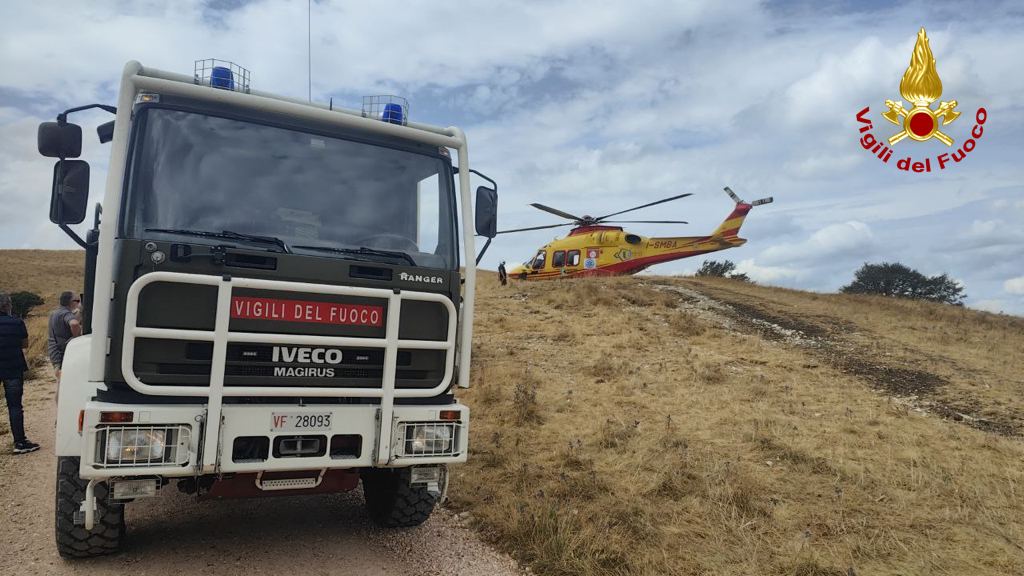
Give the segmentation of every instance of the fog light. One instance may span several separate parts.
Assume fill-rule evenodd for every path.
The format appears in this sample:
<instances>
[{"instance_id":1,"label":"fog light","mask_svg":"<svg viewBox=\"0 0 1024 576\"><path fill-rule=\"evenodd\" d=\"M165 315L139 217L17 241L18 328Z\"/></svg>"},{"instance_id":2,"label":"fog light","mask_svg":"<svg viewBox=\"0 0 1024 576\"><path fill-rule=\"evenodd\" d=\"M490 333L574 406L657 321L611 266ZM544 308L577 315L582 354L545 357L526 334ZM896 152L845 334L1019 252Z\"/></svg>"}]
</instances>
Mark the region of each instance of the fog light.
<instances>
[{"instance_id":1,"label":"fog light","mask_svg":"<svg viewBox=\"0 0 1024 576\"><path fill-rule=\"evenodd\" d=\"M441 473L442 469L438 466L419 466L411 468L411 475L410 484L420 484L439 483L442 477Z\"/></svg>"},{"instance_id":2,"label":"fog light","mask_svg":"<svg viewBox=\"0 0 1024 576\"><path fill-rule=\"evenodd\" d=\"M145 462L163 459L166 443L167 430L125 429L112 429L108 430L105 455L108 462Z\"/></svg>"},{"instance_id":3,"label":"fog light","mask_svg":"<svg viewBox=\"0 0 1024 576\"><path fill-rule=\"evenodd\" d=\"M407 450L414 454L434 454L445 453L451 448L453 431L450 426L426 424L412 426L411 434L407 438Z\"/></svg>"}]
</instances>

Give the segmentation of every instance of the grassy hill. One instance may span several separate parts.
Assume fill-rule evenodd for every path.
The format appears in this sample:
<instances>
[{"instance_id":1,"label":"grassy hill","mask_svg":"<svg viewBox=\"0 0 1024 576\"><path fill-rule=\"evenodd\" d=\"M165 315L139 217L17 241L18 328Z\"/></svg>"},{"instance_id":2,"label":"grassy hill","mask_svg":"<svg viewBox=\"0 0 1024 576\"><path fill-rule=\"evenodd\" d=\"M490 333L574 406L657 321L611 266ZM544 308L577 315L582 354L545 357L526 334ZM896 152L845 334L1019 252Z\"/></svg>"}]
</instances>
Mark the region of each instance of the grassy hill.
<instances>
[{"instance_id":1,"label":"grassy hill","mask_svg":"<svg viewBox=\"0 0 1024 576\"><path fill-rule=\"evenodd\" d=\"M482 279L474 344L474 387L460 396L473 408L470 463L456 472L451 496L495 542L545 574L1024 574L1024 320L949 306L872 297L815 294L736 282L648 277L518 284L502 289L492 277Z\"/></svg>"},{"instance_id":2,"label":"grassy hill","mask_svg":"<svg viewBox=\"0 0 1024 576\"><path fill-rule=\"evenodd\" d=\"M1024 566L1024 320L954 307L861 296L814 294L729 281L649 277L563 281L499 286L494 275L482 272L475 329L473 388L459 395L473 410L470 462L455 469L450 492L454 505L470 512L475 527L543 575L594 574L1021 574ZM81 286L82 252L3 251L1 289L39 291L48 301L30 323L34 347L45 331L45 315L61 290Z\"/></svg>"},{"instance_id":3,"label":"grassy hill","mask_svg":"<svg viewBox=\"0 0 1024 576\"><path fill-rule=\"evenodd\" d=\"M28 291L40 295L44 300L44 304L35 308L27 320L30 336L30 343L27 355L31 364L35 369L45 364L47 319L50 311L57 307L60 293L68 289L79 294L83 289L83 273L85 258L85 251L27 250L0 250L0 269L3 273L0 277L0 292L11 293L21 291Z\"/></svg>"}]
</instances>

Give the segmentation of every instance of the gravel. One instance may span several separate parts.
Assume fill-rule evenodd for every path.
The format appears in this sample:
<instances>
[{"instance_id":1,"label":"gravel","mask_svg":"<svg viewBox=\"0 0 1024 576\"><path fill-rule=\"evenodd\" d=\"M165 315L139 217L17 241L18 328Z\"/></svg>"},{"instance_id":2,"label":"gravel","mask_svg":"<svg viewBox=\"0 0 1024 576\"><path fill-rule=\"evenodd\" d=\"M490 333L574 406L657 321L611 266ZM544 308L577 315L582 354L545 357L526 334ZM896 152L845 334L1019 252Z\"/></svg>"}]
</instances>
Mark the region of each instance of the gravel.
<instances>
[{"instance_id":1,"label":"gravel","mask_svg":"<svg viewBox=\"0 0 1024 576\"><path fill-rule=\"evenodd\" d=\"M361 491L325 496L284 496L262 499L196 502L195 497L179 493L173 484L164 487L155 498L139 500L126 508L128 532L123 553L114 556L73 562L63 561L56 553L53 534L55 459L52 448L55 412L51 382L35 381L26 385L26 418L29 437L42 445L42 450L28 455L11 456L9 434L0 436L0 518L0 574L38 575L71 574L144 576L182 573L309 576L344 574L375 575L522 575L514 560L483 543L460 517L440 507L424 525L414 529L384 530L371 525L363 509ZM6 406L1 407L0 418L7 419Z\"/></svg>"}]
</instances>

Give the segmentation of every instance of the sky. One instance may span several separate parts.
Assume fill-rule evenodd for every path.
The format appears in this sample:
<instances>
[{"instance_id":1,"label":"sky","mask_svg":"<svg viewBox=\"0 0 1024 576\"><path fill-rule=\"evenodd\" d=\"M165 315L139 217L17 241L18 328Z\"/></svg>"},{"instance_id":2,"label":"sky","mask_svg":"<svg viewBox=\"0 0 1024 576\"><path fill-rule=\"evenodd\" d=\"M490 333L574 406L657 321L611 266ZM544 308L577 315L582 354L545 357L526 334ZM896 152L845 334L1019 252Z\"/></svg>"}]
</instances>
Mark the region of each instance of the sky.
<instances>
[{"instance_id":1,"label":"sky","mask_svg":"<svg viewBox=\"0 0 1024 576\"><path fill-rule=\"evenodd\" d=\"M732 260L757 283L834 292L865 262L899 261L928 275L945 273L964 284L969 307L1024 316L1024 74L1024 7L1018 2L684 2L576 0L390 3L318 1L273 0L56 2L39 0L0 6L0 248L74 248L75 244L47 219L52 160L37 155L35 128L67 107L96 102L114 104L121 70L126 61L188 74L196 59L214 57L238 62L251 70L253 88L285 95L358 108L364 94L399 94L409 99L411 120L464 129L473 166L499 182L499 230L559 222L528 205L536 201L576 214L604 214L684 192L692 197L631 214L638 219L683 219L690 225L632 225L628 230L651 237L709 234L732 209L723 185L749 200L773 195L775 203L755 208L741 231L747 245L709 257ZM956 99L961 116L943 129L955 143L902 141L886 164L862 147L857 114L867 106L875 139L883 140L899 130L882 119L886 99L900 100L899 85L920 27L926 27L943 86L942 101ZM499 261L522 262L564 228L497 237L480 266L493 269ZM92 203L101 198L109 149L92 136L105 112L78 114L86 135L82 158L90 162ZM979 107L987 112L982 134L963 161L926 174L896 169L900 158L923 159L953 152L969 138ZM704 259L699 257L655 266L650 273L692 274Z\"/></svg>"}]
</instances>

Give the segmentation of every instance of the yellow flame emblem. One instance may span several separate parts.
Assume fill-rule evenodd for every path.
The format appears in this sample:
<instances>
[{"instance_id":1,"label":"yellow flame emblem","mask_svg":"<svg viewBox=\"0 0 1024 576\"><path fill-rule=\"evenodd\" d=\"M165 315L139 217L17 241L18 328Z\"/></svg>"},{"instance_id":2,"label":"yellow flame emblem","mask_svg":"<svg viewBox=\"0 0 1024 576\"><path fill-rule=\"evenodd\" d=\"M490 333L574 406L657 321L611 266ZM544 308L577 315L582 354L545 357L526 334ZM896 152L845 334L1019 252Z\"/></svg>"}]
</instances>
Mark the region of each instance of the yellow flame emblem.
<instances>
[{"instance_id":1,"label":"yellow flame emblem","mask_svg":"<svg viewBox=\"0 0 1024 576\"><path fill-rule=\"evenodd\" d=\"M889 144L893 145L907 137L917 141L924 141L935 138L949 146L955 141L939 129L941 120L941 127L947 125L955 120L961 113L954 110L958 104L956 100L941 103L937 109L933 110L929 106L942 95L942 83L936 69L935 59L930 48L925 29L922 27L919 31L909 65L900 83L900 92L903 98L913 103L914 107L909 110L904 109L902 101L885 100L889 111L883 113L883 117L897 126L901 126L902 130L889 138Z\"/></svg>"}]
</instances>

